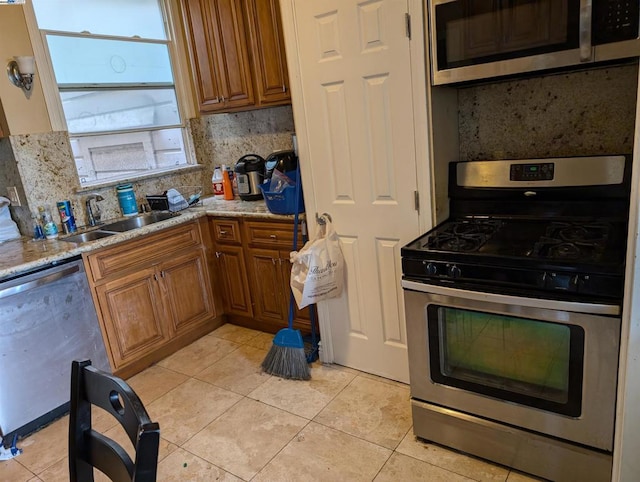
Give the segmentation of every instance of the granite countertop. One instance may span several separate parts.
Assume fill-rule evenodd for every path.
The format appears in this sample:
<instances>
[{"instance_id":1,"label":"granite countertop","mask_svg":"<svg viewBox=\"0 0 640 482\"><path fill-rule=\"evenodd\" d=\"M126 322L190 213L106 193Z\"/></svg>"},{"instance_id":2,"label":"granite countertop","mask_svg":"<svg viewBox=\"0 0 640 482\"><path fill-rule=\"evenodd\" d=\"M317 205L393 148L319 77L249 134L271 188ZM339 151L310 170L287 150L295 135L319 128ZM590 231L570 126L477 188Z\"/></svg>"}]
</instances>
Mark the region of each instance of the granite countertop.
<instances>
[{"instance_id":1,"label":"granite countertop","mask_svg":"<svg viewBox=\"0 0 640 482\"><path fill-rule=\"evenodd\" d=\"M36 241L28 237L24 236L18 239L0 243L0 280L53 263L91 251L108 246L184 223L205 216L246 217L270 219L292 219L293 215L277 215L269 212L264 201L244 201L238 200L226 201L211 197L203 199L199 205L180 211L179 215L167 220L158 222L147 226L93 241L80 244L64 241L60 239ZM116 219L107 222L116 221Z\"/></svg>"}]
</instances>

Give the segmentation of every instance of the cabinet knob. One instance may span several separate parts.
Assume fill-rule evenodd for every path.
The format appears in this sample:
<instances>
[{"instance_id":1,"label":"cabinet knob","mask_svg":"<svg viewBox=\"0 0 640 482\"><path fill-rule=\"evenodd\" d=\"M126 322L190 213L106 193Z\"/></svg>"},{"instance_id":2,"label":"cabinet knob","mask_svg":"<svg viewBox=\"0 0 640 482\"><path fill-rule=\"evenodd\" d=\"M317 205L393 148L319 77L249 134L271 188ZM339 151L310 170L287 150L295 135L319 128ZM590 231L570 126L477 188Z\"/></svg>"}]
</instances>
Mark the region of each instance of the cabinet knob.
<instances>
[{"instance_id":1,"label":"cabinet knob","mask_svg":"<svg viewBox=\"0 0 640 482\"><path fill-rule=\"evenodd\" d=\"M225 236L229 233L228 232L224 230L220 230L219 233L221 236Z\"/></svg>"},{"instance_id":2,"label":"cabinet knob","mask_svg":"<svg viewBox=\"0 0 640 482\"><path fill-rule=\"evenodd\" d=\"M270 237L272 239L277 239L277 235L273 234L271 234Z\"/></svg>"},{"instance_id":3,"label":"cabinet knob","mask_svg":"<svg viewBox=\"0 0 640 482\"><path fill-rule=\"evenodd\" d=\"M271 258L273 266L274 265L276 264L276 259L275 258Z\"/></svg>"},{"instance_id":4,"label":"cabinet knob","mask_svg":"<svg viewBox=\"0 0 640 482\"><path fill-rule=\"evenodd\" d=\"M216 258L220 258L222 255L222 253L220 252L215 252L215 254Z\"/></svg>"}]
</instances>

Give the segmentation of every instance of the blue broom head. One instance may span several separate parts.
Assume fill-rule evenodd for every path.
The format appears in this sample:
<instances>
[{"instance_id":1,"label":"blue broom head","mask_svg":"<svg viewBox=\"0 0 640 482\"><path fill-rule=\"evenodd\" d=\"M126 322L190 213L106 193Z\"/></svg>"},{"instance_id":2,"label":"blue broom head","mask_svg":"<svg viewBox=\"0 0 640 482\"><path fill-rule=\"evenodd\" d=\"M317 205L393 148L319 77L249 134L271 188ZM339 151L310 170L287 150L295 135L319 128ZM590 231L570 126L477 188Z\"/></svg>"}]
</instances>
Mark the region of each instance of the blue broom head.
<instances>
[{"instance_id":1,"label":"blue broom head","mask_svg":"<svg viewBox=\"0 0 640 482\"><path fill-rule=\"evenodd\" d=\"M288 328L285 328L278 331L273 340L273 344L280 347L299 348L304 349L304 343L300 331Z\"/></svg>"}]
</instances>

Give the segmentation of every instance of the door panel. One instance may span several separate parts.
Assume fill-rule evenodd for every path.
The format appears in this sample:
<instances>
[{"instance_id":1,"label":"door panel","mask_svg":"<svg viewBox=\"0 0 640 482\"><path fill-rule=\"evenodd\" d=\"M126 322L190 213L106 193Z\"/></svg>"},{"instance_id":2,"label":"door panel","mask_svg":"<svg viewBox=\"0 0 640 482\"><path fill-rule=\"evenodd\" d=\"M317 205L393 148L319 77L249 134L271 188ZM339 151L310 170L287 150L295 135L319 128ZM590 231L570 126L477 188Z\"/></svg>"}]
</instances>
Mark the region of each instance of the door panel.
<instances>
[{"instance_id":1,"label":"door panel","mask_svg":"<svg viewBox=\"0 0 640 482\"><path fill-rule=\"evenodd\" d=\"M162 303L158 302L162 297L155 274L154 268L149 268L111 282L98 286L96 290L106 329L110 347L116 369L127 363L153 351L167 342L168 336L163 327L162 320L164 316Z\"/></svg>"},{"instance_id":2,"label":"door panel","mask_svg":"<svg viewBox=\"0 0 640 482\"><path fill-rule=\"evenodd\" d=\"M210 286L205 267L206 263L204 253L200 250L196 250L166 263L162 263L160 273L163 288L167 295L165 299L171 318L173 332L179 334L211 319L215 316L212 301L213 297L211 293Z\"/></svg>"},{"instance_id":3,"label":"door panel","mask_svg":"<svg viewBox=\"0 0 640 482\"><path fill-rule=\"evenodd\" d=\"M417 188L411 74L410 41L406 34L405 14L408 10L407 0L324 0L318 1L292 0L297 31L305 33L297 38L298 58L304 101L309 159L301 159L302 166L310 166L315 201L316 211L330 213L341 240L347 266L346 292L341 299L327 301L326 305L332 337L334 362L398 380L408 381L405 322L401 288L400 247L419 235L419 217L414 205L414 192Z\"/></svg>"},{"instance_id":4,"label":"door panel","mask_svg":"<svg viewBox=\"0 0 640 482\"><path fill-rule=\"evenodd\" d=\"M253 318L253 313L248 285L247 270L244 258L243 248L239 246L218 245L217 250L221 274L221 279L225 286L224 288L225 298L225 312Z\"/></svg>"},{"instance_id":5,"label":"door panel","mask_svg":"<svg viewBox=\"0 0 640 482\"><path fill-rule=\"evenodd\" d=\"M281 266L279 262L279 251L277 250L251 248L248 250L251 266L253 287L252 292L254 296L254 308L255 318L262 321L275 323L284 327L283 320L287 320L284 306L282 289L284 282L282 276Z\"/></svg>"}]
</instances>

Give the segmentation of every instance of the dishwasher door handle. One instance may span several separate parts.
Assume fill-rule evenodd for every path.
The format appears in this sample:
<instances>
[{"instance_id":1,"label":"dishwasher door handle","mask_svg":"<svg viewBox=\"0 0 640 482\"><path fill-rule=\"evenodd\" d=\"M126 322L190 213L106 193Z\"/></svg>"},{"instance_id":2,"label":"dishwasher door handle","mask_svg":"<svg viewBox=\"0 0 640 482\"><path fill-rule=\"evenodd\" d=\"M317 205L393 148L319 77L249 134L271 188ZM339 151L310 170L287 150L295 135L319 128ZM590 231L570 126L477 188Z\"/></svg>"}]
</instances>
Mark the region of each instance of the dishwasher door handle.
<instances>
[{"instance_id":1,"label":"dishwasher door handle","mask_svg":"<svg viewBox=\"0 0 640 482\"><path fill-rule=\"evenodd\" d=\"M29 281L25 283L0 290L0 299L6 298L17 294L22 293L49 283L51 283L80 271L78 263L74 265L54 273Z\"/></svg>"}]
</instances>

